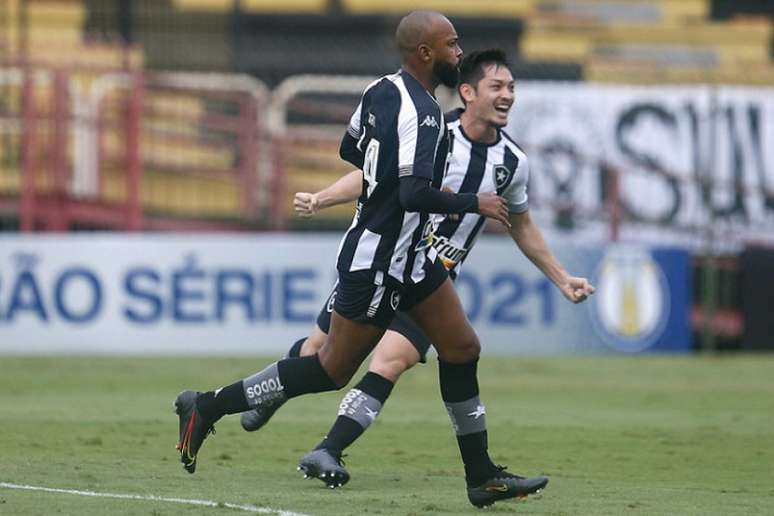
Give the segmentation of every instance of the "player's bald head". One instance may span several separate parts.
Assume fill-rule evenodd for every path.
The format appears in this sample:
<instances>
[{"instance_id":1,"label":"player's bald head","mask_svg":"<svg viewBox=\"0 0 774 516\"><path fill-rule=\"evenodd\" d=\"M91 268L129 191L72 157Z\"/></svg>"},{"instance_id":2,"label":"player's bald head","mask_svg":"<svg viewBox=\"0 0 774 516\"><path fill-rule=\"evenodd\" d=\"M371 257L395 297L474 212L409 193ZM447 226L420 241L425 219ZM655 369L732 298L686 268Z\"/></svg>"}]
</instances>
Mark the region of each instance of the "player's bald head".
<instances>
[{"instance_id":1,"label":"player's bald head","mask_svg":"<svg viewBox=\"0 0 774 516\"><path fill-rule=\"evenodd\" d=\"M447 32L455 32L451 23L443 14L433 11L413 11L404 17L400 22L396 31L396 40L400 53L404 60L413 54L422 43L426 44L432 47L435 39Z\"/></svg>"}]
</instances>

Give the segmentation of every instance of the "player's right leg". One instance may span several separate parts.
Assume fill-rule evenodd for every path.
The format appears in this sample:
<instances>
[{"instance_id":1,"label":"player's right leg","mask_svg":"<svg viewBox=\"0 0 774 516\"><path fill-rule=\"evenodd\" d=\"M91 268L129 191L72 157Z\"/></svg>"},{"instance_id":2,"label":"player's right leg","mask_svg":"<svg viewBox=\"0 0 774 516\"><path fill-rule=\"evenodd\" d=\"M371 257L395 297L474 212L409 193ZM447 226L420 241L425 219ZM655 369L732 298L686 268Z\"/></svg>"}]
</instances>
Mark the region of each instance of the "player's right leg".
<instances>
[{"instance_id":1,"label":"player's right leg","mask_svg":"<svg viewBox=\"0 0 774 516\"><path fill-rule=\"evenodd\" d=\"M549 481L544 477L525 478L506 472L504 468L495 465L489 457L485 407L480 399L477 378L477 365L480 349L478 338L469 322L451 282L448 278L436 289L412 308L411 315L438 350L439 360L439 377L442 397L452 421L464 465L469 502L481 508L503 499L526 496L543 488Z\"/></svg>"},{"instance_id":2,"label":"player's right leg","mask_svg":"<svg viewBox=\"0 0 774 516\"><path fill-rule=\"evenodd\" d=\"M369 271L359 271L359 273L342 273L328 337L317 355L280 360L249 377L217 390L203 393L185 391L178 396L175 403L176 411L180 419L179 449L181 462L189 473L194 473L199 449L214 423L226 414L241 413L262 404L312 393L339 389L346 384L382 336L394 314L391 302L396 286L382 285L382 278Z\"/></svg>"}]
</instances>

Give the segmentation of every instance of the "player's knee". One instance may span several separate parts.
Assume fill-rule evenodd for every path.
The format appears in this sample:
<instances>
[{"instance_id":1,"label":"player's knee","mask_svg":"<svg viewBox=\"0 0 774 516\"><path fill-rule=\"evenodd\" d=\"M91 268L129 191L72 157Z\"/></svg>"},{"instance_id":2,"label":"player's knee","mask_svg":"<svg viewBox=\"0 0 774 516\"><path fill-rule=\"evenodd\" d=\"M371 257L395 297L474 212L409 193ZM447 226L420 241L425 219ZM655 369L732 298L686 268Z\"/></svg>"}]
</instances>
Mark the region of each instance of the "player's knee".
<instances>
[{"instance_id":1,"label":"player's knee","mask_svg":"<svg viewBox=\"0 0 774 516\"><path fill-rule=\"evenodd\" d=\"M369 371L377 374L395 383L403 373L415 365L419 361L409 356L398 356L387 359L379 359L377 355L369 366Z\"/></svg>"},{"instance_id":2,"label":"player's knee","mask_svg":"<svg viewBox=\"0 0 774 516\"><path fill-rule=\"evenodd\" d=\"M327 375L335 385L337 389L340 389L349 383L349 382L354 375L358 367L351 367L339 360L337 360L328 353L327 354L325 346L318 354L318 357L321 365Z\"/></svg>"},{"instance_id":3,"label":"player's knee","mask_svg":"<svg viewBox=\"0 0 774 516\"><path fill-rule=\"evenodd\" d=\"M316 340L309 336L302 345L299 354L302 357L309 356L313 355L319 351L323 344L325 340Z\"/></svg>"},{"instance_id":4,"label":"player's knee","mask_svg":"<svg viewBox=\"0 0 774 516\"><path fill-rule=\"evenodd\" d=\"M480 342L477 336L474 334L465 339L465 340L461 351L466 360L475 360L479 358L481 350Z\"/></svg>"},{"instance_id":5,"label":"player's knee","mask_svg":"<svg viewBox=\"0 0 774 516\"><path fill-rule=\"evenodd\" d=\"M353 375L334 375L330 377L336 386L336 390L341 389L347 385L351 379Z\"/></svg>"},{"instance_id":6,"label":"player's knee","mask_svg":"<svg viewBox=\"0 0 774 516\"><path fill-rule=\"evenodd\" d=\"M340 389L347 385L353 376L354 375L354 371L351 372L337 368L326 367L326 364L322 363L323 367L326 373L330 379L335 385L337 389Z\"/></svg>"},{"instance_id":7,"label":"player's knee","mask_svg":"<svg viewBox=\"0 0 774 516\"><path fill-rule=\"evenodd\" d=\"M326 334L316 329L310 336L306 338L300 349L299 354L301 357L314 355L316 353L321 349L326 339Z\"/></svg>"},{"instance_id":8,"label":"player's knee","mask_svg":"<svg viewBox=\"0 0 774 516\"><path fill-rule=\"evenodd\" d=\"M455 363L464 363L478 359L480 355L481 347L478 337L473 332L473 334L460 338L454 345L443 349L439 349L439 357L446 362Z\"/></svg>"}]
</instances>

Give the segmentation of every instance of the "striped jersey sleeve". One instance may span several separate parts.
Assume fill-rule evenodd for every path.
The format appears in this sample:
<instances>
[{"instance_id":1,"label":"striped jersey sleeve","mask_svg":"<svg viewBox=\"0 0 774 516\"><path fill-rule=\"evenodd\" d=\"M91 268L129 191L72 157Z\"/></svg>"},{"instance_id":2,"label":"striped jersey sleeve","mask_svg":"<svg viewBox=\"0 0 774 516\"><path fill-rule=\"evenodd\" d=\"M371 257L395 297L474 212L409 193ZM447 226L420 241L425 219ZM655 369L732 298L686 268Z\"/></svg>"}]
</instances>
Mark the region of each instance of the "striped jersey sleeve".
<instances>
[{"instance_id":1,"label":"striped jersey sleeve","mask_svg":"<svg viewBox=\"0 0 774 516\"><path fill-rule=\"evenodd\" d=\"M398 169L399 177L411 176L411 175L432 180L434 168L435 155L444 125L442 112L437 105L423 106L417 106L411 99L409 90L406 88L401 90L401 107L398 117L398 129L399 151Z\"/></svg>"},{"instance_id":2,"label":"striped jersey sleeve","mask_svg":"<svg viewBox=\"0 0 774 516\"><path fill-rule=\"evenodd\" d=\"M521 149L514 145L505 145L504 159L507 162L515 163L515 174L512 181L501 195L505 198L511 213L525 213L528 209L528 197L527 188L529 177L529 162L527 156Z\"/></svg>"}]
</instances>

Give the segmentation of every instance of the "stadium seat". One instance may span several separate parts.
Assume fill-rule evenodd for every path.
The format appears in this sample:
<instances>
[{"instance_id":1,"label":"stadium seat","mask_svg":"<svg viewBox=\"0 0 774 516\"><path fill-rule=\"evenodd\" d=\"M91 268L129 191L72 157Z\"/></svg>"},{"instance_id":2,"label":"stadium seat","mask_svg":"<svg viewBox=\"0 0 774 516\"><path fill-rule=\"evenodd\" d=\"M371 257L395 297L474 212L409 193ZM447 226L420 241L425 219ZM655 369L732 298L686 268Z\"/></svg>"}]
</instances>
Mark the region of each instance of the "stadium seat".
<instances>
[{"instance_id":1,"label":"stadium seat","mask_svg":"<svg viewBox=\"0 0 774 516\"><path fill-rule=\"evenodd\" d=\"M627 83L640 84L702 84L706 83L715 84L727 84L742 83L752 85L769 86L774 83L774 65L769 64L755 67L730 65L721 67L709 68L692 68L676 65L671 66L657 65L648 65L641 63L630 63L612 62L601 60L593 60L586 65L584 71L587 80L598 82L619 83L625 78Z\"/></svg>"},{"instance_id":2,"label":"stadium seat","mask_svg":"<svg viewBox=\"0 0 774 516\"><path fill-rule=\"evenodd\" d=\"M276 12L319 13L323 12L327 6L327 0L240 0L239 5L242 10L249 12ZM176 8L184 10L192 10L218 12L227 12L234 9L234 0L174 0L174 4Z\"/></svg>"},{"instance_id":3,"label":"stadium seat","mask_svg":"<svg viewBox=\"0 0 774 516\"><path fill-rule=\"evenodd\" d=\"M485 16L492 17L504 16L519 17L527 16L535 12L536 8L541 2L540 0L490 0L483 2L464 0L342 0L341 3L348 12L355 14L404 14L417 9L436 10L450 16L472 16L481 17Z\"/></svg>"},{"instance_id":4,"label":"stadium seat","mask_svg":"<svg viewBox=\"0 0 774 516\"><path fill-rule=\"evenodd\" d=\"M175 8L183 10L194 10L216 12L226 12L232 10L234 5L233 0L173 0L173 4Z\"/></svg>"}]
</instances>

